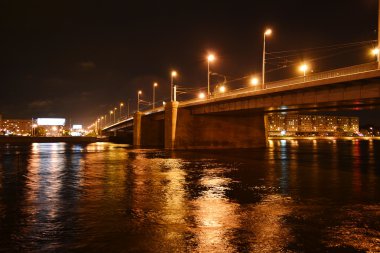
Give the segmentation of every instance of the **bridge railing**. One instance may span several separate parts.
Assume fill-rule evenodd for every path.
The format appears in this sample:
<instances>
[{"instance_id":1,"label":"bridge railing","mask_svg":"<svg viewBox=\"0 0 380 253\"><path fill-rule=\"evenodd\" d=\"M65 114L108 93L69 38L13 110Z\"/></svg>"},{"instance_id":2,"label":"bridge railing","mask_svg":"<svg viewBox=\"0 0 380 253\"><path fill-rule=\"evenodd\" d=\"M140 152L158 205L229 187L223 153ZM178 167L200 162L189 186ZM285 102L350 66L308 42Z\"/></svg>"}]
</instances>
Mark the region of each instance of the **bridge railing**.
<instances>
[{"instance_id":1,"label":"bridge railing","mask_svg":"<svg viewBox=\"0 0 380 253\"><path fill-rule=\"evenodd\" d=\"M378 63L376 62L369 63L358 65L326 71L318 73L315 73L304 76L271 82L266 83L266 89L276 88L278 87L295 85L297 84L310 82L327 79L339 77L352 75L375 70L377 69ZM260 87L244 87L231 90L225 93L216 93L211 96L211 98L219 98L242 94L247 93L254 91L259 91L263 89ZM180 106L186 106L190 104L197 103L204 101L209 101L206 99L193 98L195 99L185 100L187 101L181 101ZM117 122L108 125L103 128L107 128L120 122L128 120L132 116L125 116L120 118L119 118ZM153 109L147 110L142 113L149 114L160 111L164 110L163 106Z\"/></svg>"},{"instance_id":2,"label":"bridge railing","mask_svg":"<svg viewBox=\"0 0 380 253\"><path fill-rule=\"evenodd\" d=\"M266 86L267 88L278 87L296 84L307 82L322 80L332 78L350 75L356 74L364 72L371 71L377 69L377 62L372 62L370 63L369 63L358 65L342 68L331 70L318 73L315 73L304 76L294 78L267 83Z\"/></svg>"},{"instance_id":3,"label":"bridge railing","mask_svg":"<svg viewBox=\"0 0 380 253\"><path fill-rule=\"evenodd\" d=\"M352 75L375 70L377 69L377 61L369 63L342 68L336 69L330 71L326 71L318 73L310 74L306 76L297 77L288 79L271 82L266 83L266 89L268 89L305 83L321 80L339 77ZM264 90L260 87L256 86L257 87L246 87L235 89L225 93L217 93L212 96L212 98L218 98L242 94L254 91Z\"/></svg>"}]
</instances>

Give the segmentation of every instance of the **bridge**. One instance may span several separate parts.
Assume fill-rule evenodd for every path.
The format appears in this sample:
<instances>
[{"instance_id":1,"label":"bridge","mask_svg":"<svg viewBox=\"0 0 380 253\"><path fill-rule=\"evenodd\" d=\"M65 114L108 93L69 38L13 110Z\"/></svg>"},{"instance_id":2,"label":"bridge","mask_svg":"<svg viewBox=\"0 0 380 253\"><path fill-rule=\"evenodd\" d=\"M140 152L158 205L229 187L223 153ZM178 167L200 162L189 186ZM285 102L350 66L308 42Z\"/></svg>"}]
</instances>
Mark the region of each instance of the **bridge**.
<instances>
[{"instance_id":1,"label":"bridge","mask_svg":"<svg viewBox=\"0 0 380 253\"><path fill-rule=\"evenodd\" d=\"M267 142L266 114L273 112L283 112L295 110L318 110L347 107L352 109L366 107L373 107L380 104L380 70L377 62L359 65L312 74L305 76L267 83L265 88L253 87L240 88L223 93L215 93L210 98L168 102L165 106L141 112L135 112L133 117L124 118L115 123L101 128L102 132L111 136L120 136L130 140L131 144L137 147L164 147L168 149L241 148L245 148L265 146Z\"/></svg>"}]
</instances>

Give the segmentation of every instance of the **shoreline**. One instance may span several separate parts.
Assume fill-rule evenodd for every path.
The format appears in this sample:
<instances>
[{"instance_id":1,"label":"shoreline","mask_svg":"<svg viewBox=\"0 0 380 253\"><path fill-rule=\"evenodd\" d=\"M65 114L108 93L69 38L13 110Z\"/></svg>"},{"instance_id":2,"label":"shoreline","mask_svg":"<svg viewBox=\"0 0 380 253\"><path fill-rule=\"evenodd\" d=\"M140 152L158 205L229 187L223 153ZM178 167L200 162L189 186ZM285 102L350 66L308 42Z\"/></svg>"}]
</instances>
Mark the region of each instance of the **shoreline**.
<instances>
[{"instance_id":1,"label":"shoreline","mask_svg":"<svg viewBox=\"0 0 380 253\"><path fill-rule=\"evenodd\" d=\"M362 137L358 136L354 137L342 137L330 136L326 137L316 136L315 137L311 136L282 136L280 137L268 137L268 140L380 140L380 136L372 137Z\"/></svg>"},{"instance_id":2,"label":"shoreline","mask_svg":"<svg viewBox=\"0 0 380 253\"><path fill-rule=\"evenodd\" d=\"M74 136L70 137L67 136L63 137L42 137L20 136L1 136L0 139L0 143L49 143L56 142L77 143L91 143L99 141L102 141L102 139L95 137L78 137Z\"/></svg>"}]
</instances>

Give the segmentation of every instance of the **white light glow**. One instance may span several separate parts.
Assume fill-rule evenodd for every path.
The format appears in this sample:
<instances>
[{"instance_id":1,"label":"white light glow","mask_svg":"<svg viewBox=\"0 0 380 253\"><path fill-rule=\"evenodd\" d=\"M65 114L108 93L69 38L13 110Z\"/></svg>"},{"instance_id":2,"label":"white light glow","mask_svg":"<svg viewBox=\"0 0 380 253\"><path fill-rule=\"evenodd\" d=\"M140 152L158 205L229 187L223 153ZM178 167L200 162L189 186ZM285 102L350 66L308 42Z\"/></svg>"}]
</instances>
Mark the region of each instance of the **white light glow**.
<instances>
[{"instance_id":1,"label":"white light glow","mask_svg":"<svg viewBox=\"0 0 380 253\"><path fill-rule=\"evenodd\" d=\"M37 125L42 126L64 126L65 124L65 119L63 118L37 118Z\"/></svg>"}]
</instances>

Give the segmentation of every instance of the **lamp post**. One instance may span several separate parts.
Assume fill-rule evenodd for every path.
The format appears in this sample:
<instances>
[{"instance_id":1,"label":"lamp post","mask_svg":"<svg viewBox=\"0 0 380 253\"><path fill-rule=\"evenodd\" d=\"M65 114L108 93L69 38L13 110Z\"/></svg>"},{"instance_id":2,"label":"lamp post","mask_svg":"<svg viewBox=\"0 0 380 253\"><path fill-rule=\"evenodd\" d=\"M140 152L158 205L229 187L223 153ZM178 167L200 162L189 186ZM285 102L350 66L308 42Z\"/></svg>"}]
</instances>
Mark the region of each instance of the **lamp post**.
<instances>
[{"instance_id":1,"label":"lamp post","mask_svg":"<svg viewBox=\"0 0 380 253\"><path fill-rule=\"evenodd\" d=\"M119 119L119 121L122 116L122 108L124 105L124 104L122 101L120 104Z\"/></svg>"},{"instance_id":2,"label":"lamp post","mask_svg":"<svg viewBox=\"0 0 380 253\"><path fill-rule=\"evenodd\" d=\"M117 108L115 106L114 111L114 123L116 123L116 114Z\"/></svg>"},{"instance_id":3,"label":"lamp post","mask_svg":"<svg viewBox=\"0 0 380 253\"><path fill-rule=\"evenodd\" d=\"M213 62L215 60L215 56L213 54L209 54L207 58L208 74L207 73L208 83L207 81L208 85L207 96L209 98L211 94L210 91L210 73L211 75L210 68L210 62Z\"/></svg>"},{"instance_id":4,"label":"lamp post","mask_svg":"<svg viewBox=\"0 0 380 253\"><path fill-rule=\"evenodd\" d=\"M305 64L302 64L299 68L300 71L303 72L304 82L306 81L306 72L309 68L309 66L308 65L304 63Z\"/></svg>"},{"instance_id":5,"label":"lamp post","mask_svg":"<svg viewBox=\"0 0 380 253\"><path fill-rule=\"evenodd\" d=\"M137 112L139 112L140 98L140 94L141 96L142 92L143 91L139 90L138 93L137 107Z\"/></svg>"},{"instance_id":6,"label":"lamp post","mask_svg":"<svg viewBox=\"0 0 380 253\"><path fill-rule=\"evenodd\" d=\"M153 98L152 105L152 109L155 109L155 89L158 85L158 84L156 81L153 85Z\"/></svg>"},{"instance_id":7,"label":"lamp post","mask_svg":"<svg viewBox=\"0 0 380 253\"><path fill-rule=\"evenodd\" d=\"M172 101L174 100L173 95L173 87L174 83L173 85L174 81L174 77L178 76L177 75L177 72L176 71L172 71L171 74L171 101Z\"/></svg>"},{"instance_id":8,"label":"lamp post","mask_svg":"<svg viewBox=\"0 0 380 253\"><path fill-rule=\"evenodd\" d=\"M107 125L107 114L105 114L104 119L105 125Z\"/></svg>"},{"instance_id":9,"label":"lamp post","mask_svg":"<svg viewBox=\"0 0 380 253\"><path fill-rule=\"evenodd\" d=\"M110 110L110 124L112 124L111 117L112 119L113 110Z\"/></svg>"},{"instance_id":10,"label":"lamp post","mask_svg":"<svg viewBox=\"0 0 380 253\"><path fill-rule=\"evenodd\" d=\"M263 40L263 50L262 73L262 89L265 89L265 65L266 61L265 63L266 49L266 36L268 36L272 34L272 30L270 29L266 29L265 33L264 31Z\"/></svg>"}]
</instances>

